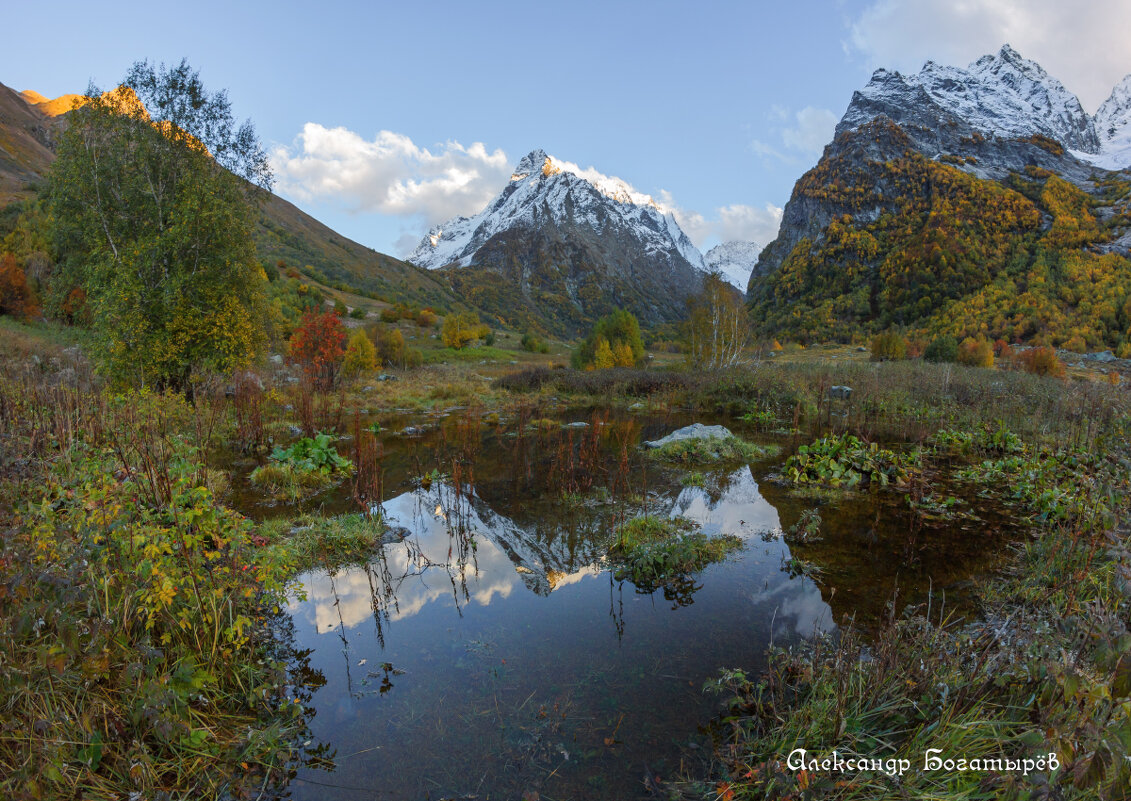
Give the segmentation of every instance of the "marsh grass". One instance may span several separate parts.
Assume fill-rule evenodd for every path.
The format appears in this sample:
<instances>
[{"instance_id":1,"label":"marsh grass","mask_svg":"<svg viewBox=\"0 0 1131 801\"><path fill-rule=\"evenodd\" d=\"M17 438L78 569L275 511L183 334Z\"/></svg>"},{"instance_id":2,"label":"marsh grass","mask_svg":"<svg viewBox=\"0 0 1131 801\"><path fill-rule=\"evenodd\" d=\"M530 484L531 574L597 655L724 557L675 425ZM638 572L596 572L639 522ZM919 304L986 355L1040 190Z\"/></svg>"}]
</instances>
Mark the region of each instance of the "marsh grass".
<instances>
[{"instance_id":1,"label":"marsh grass","mask_svg":"<svg viewBox=\"0 0 1131 801\"><path fill-rule=\"evenodd\" d=\"M294 520L271 520L260 525L256 532L267 541L266 548L271 559L292 565L294 570L302 572L316 568L332 570L348 564L366 563L380 544L386 529L385 524L376 516L358 513L327 518L314 515L307 515Z\"/></svg>"},{"instance_id":2,"label":"marsh grass","mask_svg":"<svg viewBox=\"0 0 1131 801\"><path fill-rule=\"evenodd\" d=\"M775 444L761 445L747 441L735 436L688 439L670 442L660 447L647 450L647 455L654 459L686 465L702 466L718 464L759 461L773 457L781 452L781 447Z\"/></svg>"},{"instance_id":3,"label":"marsh grass","mask_svg":"<svg viewBox=\"0 0 1131 801\"><path fill-rule=\"evenodd\" d=\"M1030 443L1074 448L1086 447L1122 413L1124 401L1119 388L1103 381L1064 381L1006 369L985 369L913 360L882 362L813 360L801 362L765 362L713 373L617 369L585 371L539 367L526 369L496 379L495 388L520 395L569 397L572 402L621 403L645 399L666 408L681 407L691 410L784 421L786 429L813 435L834 428L869 440L880 438L922 443L942 428L973 430L995 420ZM835 384L853 387L852 401L844 403L828 400L829 388Z\"/></svg>"},{"instance_id":4,"label":"marsh grass","mask_svg":"<svg viewBox=\"0 0 1131 801\"><path fill-rule=\"evenodd\" d=\"M941 598L898 613L895 599L880 630L864 631L846 620L839 636L819 636L791 648L770 650L766 673L754 678L737 669L724 671L705 688L726 697L728 710L720 720L717 755L727 769L715 791L725 798L869 799L1126 798L1131 787L1131 639L1127 626L1131 565L1126 529L1115 524L1128 505L1128 457L1123 423L1116 423L1091 451L1052 451L988 429L958 438L951 432L938 439L944 449L973 447L1002 457L955 470L1040 524L1038 535L1022 546L1016 564L1005 574L982 582L982 616L972 620L947 615ZM899 777L877 770L841 774L788 768L785 758L797 747L814 754L905 759L909 769ZM973 771L925 770L926 749L939 749L944 758L1034 760L1056 753L1059 770L1010 770L1004 763Z\"/></svg>"},{"instance_id":5,"label":"marsh grass","mask_svg":"<svg viewBox=\"0 0 1131 801\"><path fill-rule=\"evenodd\" d=\"M293 503L308 498L321 492L332 486L340 480L340 476L317 469L306 468L288 463L270 462L256 468L248 477L248 481L260 489L273 500Z\"/></svg>"}]
</instances>

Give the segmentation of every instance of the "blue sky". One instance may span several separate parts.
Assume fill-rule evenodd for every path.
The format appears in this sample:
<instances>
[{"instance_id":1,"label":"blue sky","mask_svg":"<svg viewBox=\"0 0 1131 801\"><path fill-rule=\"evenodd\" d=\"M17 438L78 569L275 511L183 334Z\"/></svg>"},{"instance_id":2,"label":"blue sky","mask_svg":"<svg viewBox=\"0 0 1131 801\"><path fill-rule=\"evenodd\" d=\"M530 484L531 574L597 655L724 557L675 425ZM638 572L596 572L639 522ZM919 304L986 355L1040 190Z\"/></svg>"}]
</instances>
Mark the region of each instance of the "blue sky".
<instances>
[{"instance_id":1,"label":"blue sky","mask_svg":"<svg viewBox=\"0 0 1131 801\"><path fill-rule=\"evenodd\" d=\"M456 213L473 214L501 188L515 161L534 148L620 178L678 210L678 218L699 246L737 237L767 243L797 178L814 163L853 94L878 66L915 71L927 58L963 65L1007 41L1061 80L1092 112L1131 66L1131 3L1109 0L1063 3L1058 0L802 0L791 3L721 2L651 2L253 3L21 3L5 13L9 34L0 57L0 83L50 96L83 91L89 81L112 86L136 59L174 62L186 56L210 88L227 88L237 116L252 118L276 165L279 192L343 234L379 250L402 256L431 225Z\"/></svg>"}]
</instances>

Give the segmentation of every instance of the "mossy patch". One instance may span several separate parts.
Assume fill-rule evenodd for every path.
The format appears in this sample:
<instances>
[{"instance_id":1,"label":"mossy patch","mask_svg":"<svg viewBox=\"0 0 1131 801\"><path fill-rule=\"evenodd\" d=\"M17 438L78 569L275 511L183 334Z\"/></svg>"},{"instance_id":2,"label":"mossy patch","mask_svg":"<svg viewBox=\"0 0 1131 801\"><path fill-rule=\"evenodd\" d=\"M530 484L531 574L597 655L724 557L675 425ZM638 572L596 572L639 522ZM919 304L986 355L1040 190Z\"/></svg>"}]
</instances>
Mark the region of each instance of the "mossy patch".
<instances>
[{"instance_id":1,"label":"mossy patch","mask_svg":"<svg viewBox=\"0 0 1131 801\"><path fill-rule=\"evenodd\" d=\"M658 460L690 465L707 465L732 462L747 462L760 460L772 457L780 453L780 447L776 445L761 445L747 441L735 436L686 439L672 442L647 452L651 457Z\"/></svg>"},{"instance_id":2,"label":"mossy patch","mask_svg":"<svg viewBox=\"0 0 1131 801\"><path fill-rule=\"evenodd\" d=\"M699 530L697 524L683 518L669 518L647 515L630 520L618 529L609 554L615 566L614 575L619 580L629 580L643 592L651 592L663 587L669 596L685 588L690 576L712 563L720 561L729 553L741 547L741 540L732 534L710 537Z\"/></svg>"},{"instance_id":3,"label":"mossy patch","mask_svg":"<svg viewBox=\"0 0 1131 801\"><path fill-rule=\"evenodd\" d=\"M319 567L331 569L348 564L367 562L381 541L388 527L378 517L356 514L347 514L328 518L310 515L293 520L288 519L269 521L260 526L259 534L268 541L268 547L276 559L289 565L296 573Z\"/></svg>"}]
</instances>

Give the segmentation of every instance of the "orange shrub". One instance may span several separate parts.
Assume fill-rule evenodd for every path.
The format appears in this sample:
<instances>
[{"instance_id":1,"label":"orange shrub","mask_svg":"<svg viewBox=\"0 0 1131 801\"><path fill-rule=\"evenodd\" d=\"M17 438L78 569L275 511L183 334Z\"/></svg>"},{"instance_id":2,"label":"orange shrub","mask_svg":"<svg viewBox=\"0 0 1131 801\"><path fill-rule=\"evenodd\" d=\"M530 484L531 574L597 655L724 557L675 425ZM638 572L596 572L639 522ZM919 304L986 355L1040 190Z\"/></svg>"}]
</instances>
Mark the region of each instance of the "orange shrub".
<instances>
[{"instance_id":1,"label":"orange shrub","mask_svg":"<svg viewBox=\"0 0 1131 801\"><path fill-rule=\"evenodd\" d=\"M39 309L31 289L27 283L25 272L11 253L5 253L0 259L0 313L7 314L23 318L39 316Z\"/></svg>"},{"instance_id":2,"label":"orange shrub","mask_svg":"<svg viewBox=\"0 0 1131 801\"><path fill-rule=\"evenodd\" d=\"M983 339L978 340L968 337L959 346L957 357L958 362L965 365L985 368L992 367L994 363L994 355L993 348L989 342Z\"/></svg>"},{"instance_id":3,"label":"orange shrub","mask_svg":"<svg viewBox=\"0 0 1131 801\"><path fill-rule=\"evenodd\" d=\"M1042 376L1064 377L1066 373L1063 365L1058 358L1054 349L1047 346L1040 346L1028 350L1020 354L1019 360L1024 370L1031 373Z\"/></svg>"}]
</instances>

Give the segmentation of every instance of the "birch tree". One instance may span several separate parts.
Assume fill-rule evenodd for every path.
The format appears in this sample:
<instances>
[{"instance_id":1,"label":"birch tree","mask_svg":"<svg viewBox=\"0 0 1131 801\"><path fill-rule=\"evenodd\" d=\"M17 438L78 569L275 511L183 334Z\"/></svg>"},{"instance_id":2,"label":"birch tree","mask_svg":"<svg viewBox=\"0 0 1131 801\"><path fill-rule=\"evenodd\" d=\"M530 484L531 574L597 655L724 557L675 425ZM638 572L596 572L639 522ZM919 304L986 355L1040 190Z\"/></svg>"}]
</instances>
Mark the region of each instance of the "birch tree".
<instances>
[{"instance_id":1,"label":"birch tree","mask_svg":"<svg viewBox=\"0 0 1131 801\"><path fill-rule=\"evenodd\" d=\"M104 93L92 86L69 116L49 178L48 203L54 217L59 250L67 259L67 278L85 291L94 331L93 351L100 368L117 382L187 390L194 372L225 371L248 362L264 342L263 301L267 278L258 264L252 238L255 201L272 180L267 159L250 123L235 124L225 92L207 92L193 69L184 61L174 68L137 62L117 89Z\"/></svg>"},{"instance_id":2,"label":"birch tree","mask_svg":"<svg viewBox=\"0 0 1131 801\"><path fill-rule=\"evenodd\" d=\"M751 337L751 327L748 310L738 292L717 274L712 274L705 279L703 293L691 299L687 327L688 359L692 366L701 369L721 369L738 364Z\"/></svg>"}]
</instances>

